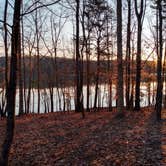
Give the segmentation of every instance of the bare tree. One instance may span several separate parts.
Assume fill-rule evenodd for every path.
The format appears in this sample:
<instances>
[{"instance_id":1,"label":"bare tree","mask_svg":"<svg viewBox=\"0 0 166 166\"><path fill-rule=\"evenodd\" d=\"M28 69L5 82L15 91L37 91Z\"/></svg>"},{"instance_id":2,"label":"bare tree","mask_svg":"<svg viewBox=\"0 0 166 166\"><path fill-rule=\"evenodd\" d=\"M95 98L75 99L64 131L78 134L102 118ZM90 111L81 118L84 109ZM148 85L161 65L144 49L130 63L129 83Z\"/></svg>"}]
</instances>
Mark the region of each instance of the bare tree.
<instances>
[{"instance_id":1,"label":"bare tree","mask_svg":"<svg viewBox=\"0 0 166 166\"><path fill-rule=\"evenodd\" d=\"M157 50L158 48L157 61L157 86L156 103L156 108L155 106L156 110L157 118L159 121L161 118L162 102L162 93L163 87L162 70L162 65L163 43L163 38L162 34L163 34L162 32L163 28L163 24L162 7L162 0L157 0L157 18L158 18L156 22L157 22L157 28L158 26L157 31L158 37L157 42L158 47Z\"/></svg>"},{"instance_id":2,"label":"bare tree","mask_svg":"<svg viewBox=\"0 0 166 166\"><path fill-rule=\"evenodd\" d=\"M129 104L130 98L130 88L131 90L130 85L130 64L131 64L130 62L131 58L130 56L131 52L131 48L130 44L131 40L131 0L127 0L128 8L128 16L127 31L127 37L126 52L126 109L129 109L130 103Z\"/></svg>"},{"instance_id":3,"label":"bare tree","mask_svg":"<svg viewBox=\"0 0 166 166\"><path fill-rule=\"evenodd\" d=\"M88 12L86 11L87 9L88 1L84 0L83 3L83 7L82 22L83 38L84 43L85 47L86 59L86 79L87 89L86 104L86 108L88 112L90 111L89 104L90 88L90 56L91 52L90 49L91 45L90 40L91 32L92 28L90 26L90 16ZM86 32L87 30L87 34L86 36Z\"/></svg>"},{"instance_id":4,"label":"bare tree","mask_svg":"<svg viewBox=\"0 0 166 166\"><path fill-rule=\"evenodd\" d=\"M124 108L124 103L123 86L123 62L122 45L122 2L121 0L117 0L117 71L118 69L117 74L118 74L117 87L117 110L120 112L122 112Z\"/></svg>"},{"instance_id":5,"label":"bare tree","mask_svg":"<svg viewBox=\"0 0 166 166\"><path fill-rule=\"evenodd\" d=\"M137 27L138 25L137 34L137 48L136 65L136 78L135 95L135 110L138 111L140 110L140 91L141 75L141 46L142 32L142 28L145 14L146 6L146 0L141 0L140 5L140 11L137 10L139 10L138 8L138 4L137 0L133 1L135 2L135 12L137 19Z\"/></svg>"},{"instance_id":6,"label":"bare tree","mask_svg":"<svg viewBox=\"0 0 166 166\"><path fill-rule=\"evenodd\" d=\"M5 139L2 148L2 150L0 158L0 165L7 166L8 164L8 157L11 145L13 140L15 124L15 110L16 88L17 78L17 74L16 69L17 71L18 53L19 42L20 24L20 19L21 1L19 0L15 0L14 7L13 25L12 28L11 47L11 53L10 72L10 77L8 86L7 91L7 104L6 108L7 112L7 125Z\"/></svg>"},{"instance_id":7,"label":"bare tree","mask_svg":"<svg viewBox=\"0 0 166 166\"><path fill-rule=\"evenodd\" d=\"M8 58L9 60L8 55L8 50L9 52L8 47L8 29L7 18L8 4L8 0L5 1L4 15L3 26L4 32L3 36L4 42L4 46L5 50L4 48L5 56L5 82L6 94L7 94L8 78L8 72L9 74L8 69L8 62L9 62ZM2 111L1 114L3 116L7 115L6 114L6 110L0 110ZM1 102L4 103L1 105L5 105L6 101L7 100L5 100ZM3 98L1 99L3 100ZM4 108L3 106L2 108Z\"/></svg>"},{"instance_id":8,"label":"bare tree","mask_svg":"<svg viewBox=\"0 0 166 166\"><path fill-rule=\"evenodd\" d=\"M19 36L18 51L18 57L19 55L18 62L18 75L19 89L19 116L23 115L24 112L23 107L23 84L22 69L22 63L21 48L21 31L20 29L22 28L19 28L20 32L19 31Z\"/></svg>"},{"instance_id":9,"label":"bare tree","mask_svg":"<svg viewBox=\"0 0 166 166\"><path fill-rule=\"evenodd\" d=\"M36 9L35 13L35 21L36 35L36 47L37 61L37 85L38 99L38 111L36 112L40 113L40 50L39 46L40 38L38 22L39 22L38 9L37 9ZM38 5L36 2L36 7L37 8Z\"/></svg>"},{"instance_id":10,"label":"bare tree","mask_svg":"<svg viewBox=\"0 0 166 166\"><path fill-rule=\"evenodd\" d=\"M77 92L76 97L76 112L82 112L82 117L84 118L85 114L84 116L83 100L83 81L82 74L83 70L81 57L80 54L79 46L80 46L79 38L80 34L79 27L80 22L79 19L80 13L79 15L80 5L80 1L78 0L76 0L76 49L75 47L76 51L76 94Z\"/></svg>"},{"instance_id":11,"label":"bare tree","mask_svg":"<svg viewBox=\"0 0 166 166\"><path fill-rule=\"evenodd\" d=\"M7 16L8 4L8 0L6 0L5 3L4 18L4 39L5 53L5 63L6 61L5 66L5 76L6 88L7 90L8 82L8 35L7 20Z\"/></svg>"}]
</instances>

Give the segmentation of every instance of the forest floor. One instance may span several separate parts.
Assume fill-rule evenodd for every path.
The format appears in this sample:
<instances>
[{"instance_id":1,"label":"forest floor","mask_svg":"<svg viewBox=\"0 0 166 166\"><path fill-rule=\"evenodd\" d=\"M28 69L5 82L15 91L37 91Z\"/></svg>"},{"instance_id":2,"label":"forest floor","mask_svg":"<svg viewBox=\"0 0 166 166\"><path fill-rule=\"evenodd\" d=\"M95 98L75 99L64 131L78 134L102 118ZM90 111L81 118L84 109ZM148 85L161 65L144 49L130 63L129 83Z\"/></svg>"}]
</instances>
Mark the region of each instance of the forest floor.
<instances>
[{"instance_id":1,"label":"forest floor","mask_svg":"<svg viewBox=\"0 0 166 166\"><path fill-rule=\"evenodd\" d=\"M85 119L82 119L80 114L76 113L53 113L37 115L29 115L16 118L16 122L15 135L10 154L10 165L13 166L78 166L94 165L101 166L99 165L118 166L151 166L166 165L163 157L164 149L166 149L161 141L166 141L166 123L165 126L165 130L161 129L163 128L163 122L157 122L155 118L155 114L152 108L147 108L137 112L125 112L125 116L122 118L117 117L115 111L111 112L104 111L87 113ZM5 120L0 120L0 144L2 144L4 137ZM165 135L161 132L165 131Z\"/></svg>"}]
</instances>

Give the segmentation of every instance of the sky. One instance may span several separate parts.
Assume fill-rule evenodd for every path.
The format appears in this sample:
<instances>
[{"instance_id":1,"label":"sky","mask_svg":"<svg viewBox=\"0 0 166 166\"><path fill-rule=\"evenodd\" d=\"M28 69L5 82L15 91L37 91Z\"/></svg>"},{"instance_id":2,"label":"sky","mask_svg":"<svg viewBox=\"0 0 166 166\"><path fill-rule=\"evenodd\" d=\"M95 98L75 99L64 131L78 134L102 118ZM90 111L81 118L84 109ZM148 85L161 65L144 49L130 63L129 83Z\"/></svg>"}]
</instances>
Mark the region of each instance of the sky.
<instances>
[{"instance_id":1,"label":"sky","mask_svg":"<svg viewBox=\"0 0 166 166\"><path fill-rule=\"evenodd\" d=\"M146 40L151 43L149 44L152 45L153 41L151 33L149 29L149 22L154 22L154 16L150 8L148 7L151 5L147 5L147 8L144 22L143 31L143 41L144 39ZM73 26L71 21L72 19L72 17L70 16L67 21L62 31L61 39L60 43L64 45L63 47L69 47L69 41L71 44L71 39L73 36ZM2 21L3 17L3 13L5 0L0 0L0 18ZM0 56L4 55L3 54L3 49L4 51L3 44L2 35L0 35ZM124 24L123 28L124 32L126 30L127 18L127 12L123 15L123 20ZM58 7L59 6L55 5L51 7L50 8L50 9L59 15L60 13L56 11L58 11ZM12 19L11 17L12 15L12 9L13 8L9 7L9 13L8 18L10 24L13 24L11 23ZM50 22L49 18L48 21L46 23L46 29L44 30L49 31ZM109 3L115 8L116 5L115 2L111 2L114 0L109 0ZM50 39L51 38L47 35L48 33L47 31L46 33L46 39L48 43ZM148 55L151 51L151 49L147 49L143 51L146 52ZM66 8L63 12L66 13L68 12ZM10 4L13 5L12 2L14 1L10 0L8 1L12 3ZM125 6L124 4L125 0L123 0L123 6ZM63 39L65 42L62 43ZM44 12L43 8L42 11L43 12ZM23 2L27 3L26 2L26 1ZM28 17L30 17L29 15ZM124 37L126 37L125 35ZM125 48L125 45L124 46Z\"/></svg>"}]
</instances>

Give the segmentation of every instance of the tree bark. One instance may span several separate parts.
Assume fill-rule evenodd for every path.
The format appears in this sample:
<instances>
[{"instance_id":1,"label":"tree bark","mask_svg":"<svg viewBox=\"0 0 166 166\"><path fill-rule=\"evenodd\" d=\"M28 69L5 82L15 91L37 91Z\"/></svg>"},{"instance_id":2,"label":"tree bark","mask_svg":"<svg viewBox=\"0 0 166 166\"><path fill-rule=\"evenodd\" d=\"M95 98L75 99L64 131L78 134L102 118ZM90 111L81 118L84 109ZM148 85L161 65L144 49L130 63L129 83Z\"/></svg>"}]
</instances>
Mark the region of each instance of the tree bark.
<instances>
[{"instance_id":1,"label":"tree bark","mask_svg":"<svg viewBox=\"0 0 166 166\"><path fill-rule=\"evenodd\" d=\"M95 91L94 104L94 108L96 111L97 105L98 92L99 88L99 78L100 64L100 39L98 39L97 42L97 70L95 82Z\"/></svg>"},{"instance_id":2,"label":"tree bark","mask_svg":"<svg viewBox=\"0 0 166 166\"><path fill-rule=\"evenodd\" d=\"M136 78L135 95L135 110L138 111L140 110L140 92L141 76L141 46L142 30L142 26L144 18L144 16L146 8L146 0L141 0L140 5L140 11L138 11L138 4L137 0L133 1L135 2L135 12L136 14L138 27L137 32L137 48L136 65Z\"/></svg>"},{"instance_id":3,"label":"tree bark","mask_svg":"<svg viewBox=\"0 0 166 166\"><path fill-rule=\"evenodd\" d=\"M124 103L123 86L123 63L122 46L122 2L121 0L117 0L117 71L118 69L117 74L118 72L117 81L117 110L120 112L122 112L124 108Z\"/></svg>"},{"instance_id":4,"label":"tree bark","mask_svg":"<svg viewBox=\"0 0 166 166\"><path fill-rule=\"evenodd\" d=\"M36 9L35 27L36 25L35 29L36 27L36 42L37 56L37 87L38 101L38 111L37 111L39 115L40 111L40 58L39 60L40 56L39 43L39 31L38 27L39 29L38 24L38 12Z\"/></svg>"},{"instance_id":5,"label":"tree bark","mask_svg":"<svg viewBox=\"0 0 166 166\"><path fill-rule=\"evenodd\" d=\"M82 89L83 91L82 71L83 73L82 68L83 70L81 59L79 48L79 15L80 5L80 1L78 0L76 0L76 94L77 92L76 97L76 112L82 112L82 117L84 118L85 114L84 116L83 101L83 92Z\"/></svg>"},{"instance_id":6,"label":"tree bark","mask_svg":"<svg viewBox=\"0 0 166 166\"><path fill-rule=\"evenodd\" d=\"M142 26L140 21L142 20L138 19L138 25L137 40L137 50L136 65L136 79L135 94L135 110L138 111L140 110L140 90L141 74L141 40Z\"/></svg>"},{"instance_id":7,"label":"tree bark","mask_svg":"<svg viewBox=\"0 0 166 166\"><path fill-rule=\"evenodd\" d=\"M129 100L130 102L130 63L131 65L130 61L130 57L131 49L130 43L131 35L130 36L131 32L130 33L131 29L131 0L127 0L128 4L128 17L127 32L127 38L126 53L126 109L128 110L130 106Z\"/></svg>"},{"instance_id":8,"label":"tree bark","mask_svg":"<svg viewBox=\"0 0 166 166\"><path fill-rule=\"evenodd\" d=\"M10 69L10 73L9 84L7 90L7 104L6 108L7 112L7 125L5 139L2 148L1 156L0 161L0 165L5 166L9 165L8 164L8 158L11 145L13 140L15 124L15 106L16 92L17 74L16 69L17 71L17 67L18 49L19 41L20 23L20 16L21 4L21 0L15 0L14 7L13 25L12 27L11 46L11 56Z\"/></svg>"},{"instance_id":9,"label":"tree bark","mask_svg":"<svg viewBox=\"0 0 166 166\"><path fill-rule=\"evenodd\" d=\"M8 0L6 0L5 3L4 18L4 31L5 35L4 33L4 39L5 53L5 78L6 88L7 90L8 82L8 37L7 26L6 22L7 24L7 16L8 4Z\"/></svg>"},{"instance_id":10,"label":"tree bark","mask_svg":"<svg viewBox=\"0 0 166 166\"><path fill-rule=\"evenodd\" d=\"M163 22L162 13L162 3L161 5L162 1L160 0L158 0L157 3L157 8L159 15L159 50L158 54L159 53L157 57L158 57L157 62L157 86L156 103L156 111L157 119L160 120L161 120L161 116L162 104L162 93L163 87L162 70L162 52L163 48L162 31Z\"/></svg>"},{"instance_id":11,"label":"tree bark","mask_svg":"<svg viewBox=\"0 0 166 166\"><path fill-rule=\"evenodd\" d=\"M23 87L22 72L22 63L21 48L21 30L19 33L19 41L18 48L19 46L18 51L18 57L19 55L18 64L18 72L19 86L19 116L23 115L24 112L23 107Z\"/></svg>"}]
</instances>

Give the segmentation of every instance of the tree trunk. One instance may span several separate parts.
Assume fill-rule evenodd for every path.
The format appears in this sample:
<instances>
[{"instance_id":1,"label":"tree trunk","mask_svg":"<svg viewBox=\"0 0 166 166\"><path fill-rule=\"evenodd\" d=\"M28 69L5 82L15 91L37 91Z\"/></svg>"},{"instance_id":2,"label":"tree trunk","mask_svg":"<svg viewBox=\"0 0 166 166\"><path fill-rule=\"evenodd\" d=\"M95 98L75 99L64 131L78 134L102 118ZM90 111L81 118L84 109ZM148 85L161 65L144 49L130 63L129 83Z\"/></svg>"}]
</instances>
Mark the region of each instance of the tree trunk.
<instances>
[{"instance_id":1,"label":"tree trunk","mask_svg":"<svg viewBox=\"0 0 166 166\"><path fill-rule=\"evenodd\" d=\"M91 56L88 54L91 54L87 51L86 52L87 65L86 68L87 66L86 70L87 74L86 72L87 76L87 107L86 105L88 113L90 110L89 106L89 102L90 88L90 76L89 67L90 69L89 62L89 58L90 60L89 56ZM85 49L87 50L87 48ZM87 46L86 45L86 47L87 47Z\"/></svg>"},{"instance_id":2,"label":"tree trunk","mask_svg":"<svg viewBox=\"0 0 166 166\"><path fill-rule=\"evenodd\" d=\"M29 66L30 68L28 82L28 89L27 102L27 106L26 113L29 113L30 111L31 97L31 96L32 82L31 84L32 80L32 63L31 56L31 52L29 52L29 57L30 55L29 60L29 64L30 62Z\"/></svg>"},{"instance_id":3,"label":"tree trunk","mask_svg":"<svg viewBox=\"0 0 166 166\"><path fill-rule=\"evenodd\" d=\"M129 99L130 101L130 54L131 50L130 43L130 37L131 39L130 35L131 31L130 33L131 29L131 0L126 1L128 2L128 17L127 32L127 38L126 53L126 109L128 110L130 106Z\"/></svg>"},{"instance_id":4,"label":"tree trunk","mask_svg":"<svg viewBox=\"0 0 166 166\"><path fill-rule=\"evenodd\" d=\"M141 76L141 44L142 32L142 28L144 17L145 12L146 8L146 0L141 0L140 3L140 8L138 12L138 4L137 0L133 1L135 2L135 11L137 19L138 26L137 33L137 48L136 65L136 78L135 95L135 110L138 111L140 110L140 92Z\"/></svg>"},{"instance_id":5,"label":"tree trunk","mask_svg":"<svg viewBox=\"0 0 166 166\"><path fill-rule=\"evenodd\" d=\"M118 74L117 87L117 110L120 112L122 112L124 108L124 103L123 86L123 63L122 46L122 2L121 0L117 0L117 71L118 69L117 74Z\"/></svg>"},{"instance_id":6,"label":"tree trunk","mask_svg":"<svg viewBox=\"0 0 166 166\"><path fill-rule=\"evenodd\" d=\"M12 30L11 43L11 54L10 71L10 75L9 84L7 90L7 104L6 108L7 112L7 125L5 139L2 147L2 151L0 161L0 165L5 166L9 165L8 164L8 158L10 150L11 145L13 140L15 124L15 106L16 92L17 74L16 69L17 71L17 65L18 51L19 43L20 23L20 19L21 1L19 0L15 0L14 9L14 13Z\"/></svg>"},{"instance_id":7,"label":"tree trunk","mask_svg":"<svg viewBox=\"0 0 166 166\"><path fill-rule=\"evenodd\" d=\"M8 32L6 22L7 24L7 16L8 4L8 0L6 0L5 3L4 18L4 30L5 34L4 35L4 39L5 53L5 80L6 88L7 90L8 82Z\"/></svg>"},{"instance_id":8,"label":"tree trunk","mask_svg":"<svg viewBox=\"0 0 166 166\"><path fill-rule=\"evenodd\" d=\"M165 48L164 59L163 70L163 74L165 86L165 91L164 100L163 98L164 102L164 107L166 110L166 45L165 43Z\"/></svg>"},{"instance_id":9,"label":"tree trunk","mask_svg":"<svg viewBox=\"0 0 166 166\"><path fill-rule=\"evenodd\" d=\"M82 69L83 69L80 55L79 48L79 15L80 5L80 1L78 0L76 0L77 5L76 8L76 94L77 92L76 97L76 112L82 112L82 117L84 118L85 114L84 116L83 101L83 82L81 76L82 78L82 71L83 73Z\"/></svg>"},{"instance_id":10,"label":"tree trunk","mask_svg":"<svg viewBox=\"0 0 166 166\"><path fill-rule=\"evenodd\" d=\"M51 107L51 112L54 112L54 97L53 99L54 95L54 89L52 85L49 89L50 93L50 97Z\"/></svg>"},{"instance_id":11,"label":"tree trunk","mask_svg":"<svg viewBox=\"0 0 166 166\"><path fill-rule=\"evenodd\" d=\"M137 40L137 50L136 65L136 79L135 94L135 110L138 111L140 110L140 90L141 74L141 42L142 26L141 21L142 20L138 19L138 25Z\"/></svg>"},{"instance_id":12,"label":"tree trunk","mask_svg":"<svg viewBox=\"0 0 166 166\"><path fill-rule=\"evenodd\" d=\"M157 62L157 87L156 102L156 109L157 119L160 120L161 118L162 102L162 92L163 86L162 71L162 51L163 47L162 34L162 27L163 23L161 22L163 22L162 17L162 7L161 0L158 0L158 7L157 7L159 14L159 53L157 57L158 57Z\"/></svg>"},{"instance_id":13,"label":"tree trunk","mask_svg":"<svg viewBox=\"0 0 166 166\"><path fill-rule=\"evenodd\" d=\"M23 17L21 21L22 29L22 43L21 41L22 47L22 53L23 67L23 95L24 101L23 99L24 104L23 102L24 110L25 110L24 113L26 113L27 108L27 104L26 100L27 102L26 95L26 76L25 69L26 71L25 67L26 69L25 58L25 54L24 39L24 24Z\"/></svg>"},{"instance_id":14,"label":"tree trunk","mask_svg":"<svg viewBox=\"0 0 166 166\"><path fill-rule=\"evenodd\" d=\"M19 86L19 116L23 115L24 112L23 107L23 87L22 72L22 63L21 48L21 30L19 33L19 41L18 48L19 46L18 51L18 55L19 53L18 57L19 55L18 64L18 72Z\"/></svg>"},{"instance_id":15,"label":"tree trunk","mask_svg":"<svg viewBox=\"0 0 166 166\"><path fill-rule=\"evenodd\" d=\"M38 10L36 9L35 23L36 33L36 45L37 59L37 87L38 101L38 108L37 111L39 115L40 112L40 58L39 60L40 56L39 43L39 33L38 18ZM37 8L37 4L36 2L36 6Z\"/></svg>"},{"instance_id":16,"label":"tree trunk","mask_svg":"<svg viewBox=\"0 0 166 166\"><path fill-rule=\"evenodd\" d=\"M6 25L7 21L7 16L8 4L8 0L5 1L4 17L4 40L5 54L5 80L6 92L6 96L7 94L8 80L8 60L9 62L8 53L8 36L7 23ZM6 109L3 113L3 109L2 112L2 116L5 116L6 114ZM7 98L7 96L5 97Z\"/></svg>"},{"instance_id":17,"label":"tree trunk","mask_svg":"<svg viewBox=\"0 0 166 166\"><path fill-rule=\"evenodd\" d=\"M99 78L100 64L100 41L98 38L97 43L97 70L95 82L95 91L94 104L94 108L96 111L97 105L98 92L99 88Z\"/></svg>"}]
</instances>

